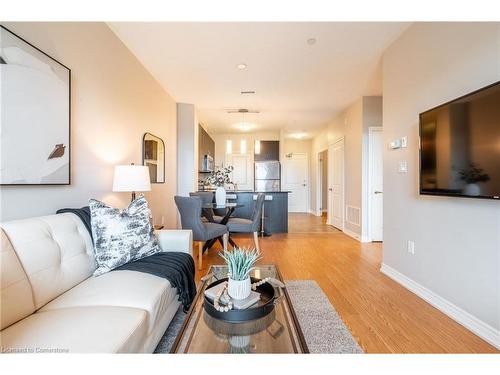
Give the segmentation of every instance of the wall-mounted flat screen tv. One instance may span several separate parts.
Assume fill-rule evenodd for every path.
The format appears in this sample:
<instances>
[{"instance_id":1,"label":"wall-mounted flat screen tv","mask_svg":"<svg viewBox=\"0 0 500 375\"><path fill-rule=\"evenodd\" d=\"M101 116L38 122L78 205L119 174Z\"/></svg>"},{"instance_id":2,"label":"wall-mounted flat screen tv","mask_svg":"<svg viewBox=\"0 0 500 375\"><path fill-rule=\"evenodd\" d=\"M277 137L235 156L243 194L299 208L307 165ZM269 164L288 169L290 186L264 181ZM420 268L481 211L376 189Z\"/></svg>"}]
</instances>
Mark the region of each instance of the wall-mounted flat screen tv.
<instances>
[{"instance_id":1,"label":"wall-mounted flat screen tv","mask_svg":"<svg viewBox=\"0 0 500 375\"><path fill-rule=\"evenodd\" d=\"M426 195L437 195L467 197L491 199L500 199L500 82L491 85L420 114L420 193Z\"/></svg>"}]
</instances>

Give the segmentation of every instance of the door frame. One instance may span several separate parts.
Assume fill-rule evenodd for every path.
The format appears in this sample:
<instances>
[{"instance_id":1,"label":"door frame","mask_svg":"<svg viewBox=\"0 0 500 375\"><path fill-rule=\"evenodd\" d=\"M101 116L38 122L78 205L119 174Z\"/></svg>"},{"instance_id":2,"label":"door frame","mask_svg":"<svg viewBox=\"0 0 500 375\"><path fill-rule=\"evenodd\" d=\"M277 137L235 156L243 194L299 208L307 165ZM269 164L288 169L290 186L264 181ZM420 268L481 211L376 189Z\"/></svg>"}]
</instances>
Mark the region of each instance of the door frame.
<instances>
[{"instance_id":1,"label":"door frame","mask_svg":"<svg viewBox=\"0 0 500 375\"><path fill-rule=\"evenodd\" d=\"M341 231L344 232L345 228L345 164L345 135L333 141L328 144L328 153L327 151L328 159L328 186L329 192L327 198L327 224L333 226L332 219L332 215L331 208L332 206L330 189L332 189L332 184L331 184L334 173L333 174L333 169L334 163L332 162L333 158L333 154L331 154L330 147L332 147L336 144L342 142L343 155L342 172L342 208L341 206L342 216Z\"/></svg>"},{"instance_id":2,"label":"door frame","mask_svg":"<svg viewBox=\"0 0 500 375\"><path fill-rule=\"evenodd\" d=\"M327 152L326 156L328 160L328 147L319 150L316 155L317 161L317 169L316 174L317 172L316 185L316 209L314 213L317 216L322 216L323 212L322 201L322 196L323 192L322 185L324 177L322 171L322 162L320 162L320 156L323 152ZM328 217L328 194L327 197L327 204L326 211ZM327 187L328 185L328 178L329 172L327 169ZM321 210L318 208L321 206Z\"/></svg>"},{"instance_id":3,"label":"door frame","mask_svg":"<svg viewBox=\"0 0 500 375\"><path fill-rule=\"evenodd\" d=\"M373 242L372 233L372 226L373 222L372 217L372 200L371 202L372 194L372 179L373 161L371 152L373 148L372 141L373 143L373 133L378 132L383 132L383 126L370 126L368 129L368 173L366 194L367 194L366 200L367 202L367 218L368 224L366 228L368 232L367 235L368 242Z\"/></svg>"},{"instance_id":4,"label":"door frame","mask_svg":"<svg viewBox=\"0 0 500 375\"><path fill-rule=\"evenodd\" d=\"M305 153L299 152L289 152L291 153L286 153L292 155L289 157L285 156L284 163L288 163L289 159L294 157L292 156L296 155L300 155L305 156L306 160L307 174L306 172L307 179L307 183L306 181L307 186L306 199L306 208L305 213L309 213L310 211L311 192L310 183L311 181L310 174L309 155L306 151ZM285 183L285 189L288 189L286 181L286 173L287 167L283 168L285 172L283 177L282 175L282 177ZM282 184L283 186L283 182L282 180Z\"/></svg>"}]
</instances>

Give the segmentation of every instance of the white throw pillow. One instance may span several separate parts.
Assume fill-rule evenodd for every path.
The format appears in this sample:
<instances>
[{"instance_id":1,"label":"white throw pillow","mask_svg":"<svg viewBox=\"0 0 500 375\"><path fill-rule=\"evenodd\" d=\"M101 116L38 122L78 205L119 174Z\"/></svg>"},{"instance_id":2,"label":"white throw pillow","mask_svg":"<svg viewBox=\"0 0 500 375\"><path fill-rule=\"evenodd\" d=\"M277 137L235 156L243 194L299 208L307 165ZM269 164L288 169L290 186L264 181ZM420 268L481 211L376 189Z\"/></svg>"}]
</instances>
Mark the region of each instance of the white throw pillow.
<instances>
[{"instance_id":1,"label":"white throw pillow","mask_svg":"<svg viewBox=\"0 0 500 375\"><path fill-rule=\"evenodd\" d=\"M122 210L108 206L103 202L93 199L88 200L91 213L91 222L95 257L97 265L94 276L100 275L129 262L134 261L151 255L160 251L154 232L154 229L151 218L151 212L144 196L141 196L130 203L128 207Z\"/></svg>"}]
</instances>

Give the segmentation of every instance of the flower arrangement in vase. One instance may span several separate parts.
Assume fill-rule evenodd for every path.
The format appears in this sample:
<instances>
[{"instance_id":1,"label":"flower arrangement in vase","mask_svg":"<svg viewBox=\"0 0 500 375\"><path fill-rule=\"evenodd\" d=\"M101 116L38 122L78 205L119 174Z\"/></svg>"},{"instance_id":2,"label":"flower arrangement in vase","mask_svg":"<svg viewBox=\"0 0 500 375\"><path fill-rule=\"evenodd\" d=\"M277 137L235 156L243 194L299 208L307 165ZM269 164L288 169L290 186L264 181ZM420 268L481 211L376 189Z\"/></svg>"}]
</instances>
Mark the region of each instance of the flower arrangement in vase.
<instances>
[{"instance_id":1,"label":"flower arrangement in vase","mask_svg":"<svg viewBox=\"0 0 500 375\"><path fill-rule=\"evenodd\" d=\"M480 186L476 184L479 182L486 182L490 180L489 174L484 173L484 170L474 163L470 163L468 168L466 168L459 170L459 175L460 180L465 181L466 185L464 189L464 194L472 196L480 196Z\"/></svg>"},{"instance_id":2,"label":"flower arrangement in vase","mask_svg":"<svg viewBox=\"0 0 500 375\"><path fill-rule=\"evenodd\" d=\"M252 286L251 285L250 273L254 265L260 258L260 253L257 249L239 248L234 248L231 251L227 250L219 253L219 256L224 259L228 267L228 289L227 291L230 297L236 299L245 299L250 295Z\"/></svg>"},{"instance_id":3,"label":"flower arrangement in vase","mask_svg":"<svg viewBox=\"0 0 500 375\"><path fill-rule=\"evenodd\" d=\"M231 180L230 175L234 169L233 166L229 166L225 167L218 167L209 175L205 181L205 185L213 185L217 187L216 192L216 204L221 205L225 204L226 200L226 192L224 188L224 184L232 184Z\"/></svg>"}]
</instances>

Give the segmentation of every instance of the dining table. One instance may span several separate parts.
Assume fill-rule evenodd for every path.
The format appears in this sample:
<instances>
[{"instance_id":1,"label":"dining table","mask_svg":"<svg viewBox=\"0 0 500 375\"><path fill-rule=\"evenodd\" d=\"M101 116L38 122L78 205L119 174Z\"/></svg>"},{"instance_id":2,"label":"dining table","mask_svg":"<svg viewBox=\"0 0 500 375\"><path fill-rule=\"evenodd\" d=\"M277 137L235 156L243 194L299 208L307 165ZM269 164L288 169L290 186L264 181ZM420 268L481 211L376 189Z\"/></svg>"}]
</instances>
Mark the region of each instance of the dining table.
<instances>
[{"instance_id":1,"label":"dining table","mask_svg":"<svg viewBox=\"0 0 500 375\"><path fill-rule=\"evenodd\" d=\"M227 202L223 204L211 203L202 203L202 211L210 211L211 214L206 214L204 215L209 221L217 224L221 224L226 225L236 208L242 207L245 205L237 203ZM218 241L223 245L222 237L219 237L206 241L203 247L203 252L209 249ZM226 211L224 215L220 221L215 221L213 217L213 209L222 210ZM231 234L229 234L228 242L230 243L233 248L238 246L231 237Z\"/></svg>"}]
</instances>

